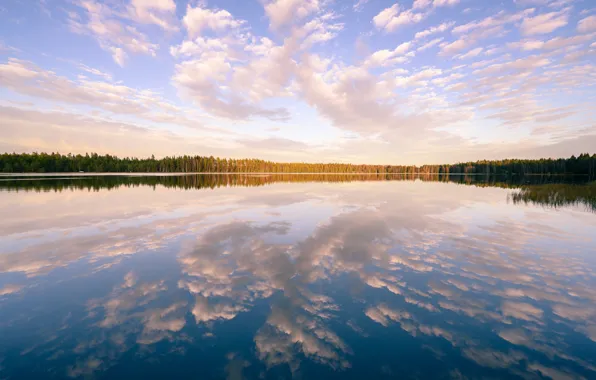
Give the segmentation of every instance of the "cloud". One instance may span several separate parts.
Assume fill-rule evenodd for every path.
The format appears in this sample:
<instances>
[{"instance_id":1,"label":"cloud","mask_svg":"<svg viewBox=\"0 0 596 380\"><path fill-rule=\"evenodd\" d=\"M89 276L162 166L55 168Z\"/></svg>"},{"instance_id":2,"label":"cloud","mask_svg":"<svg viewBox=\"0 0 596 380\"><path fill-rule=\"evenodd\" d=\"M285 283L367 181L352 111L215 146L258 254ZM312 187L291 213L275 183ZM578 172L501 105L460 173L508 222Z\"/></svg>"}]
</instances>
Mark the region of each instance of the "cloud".
<instances>
[{"instance_id":1,"label":"cloud","mask_svg":"<svg viewBox=\"0 0 596 380\"><path fill-rule=\"evenodd\" d=\"M392 309L385 304L381 304L375 307L370 307L365 311L365 315L374 321L384 326L388 326L390 321L400 322L401 321L411 319L411 315L407 312Z\"/></svg>"},{"instance_id":2,"label":"cloud","mask_svg":"<svg viewBox=\"0 0 596 380\"><path fill-rule=\"evenodd\" d=\"M418 39L426 37L433 34L444 32L448 30L456 24L453 22L446 22L439 25L431 27L423 31L415 33L415 39Z\"/></svg>"},{"instance_id":3,"label":"cloud","mask_svg":"<svg viewBox=\"0 0 596 380\"><path fill-rule=\"evenodd\" d=\"M452 31L455 34L467 34L468 36L472 33L482 36L490 36L494 37L494 31L501 31L503 27L509 24L517 22L528 18L536 9L530 8L514 13L508 13L504 11L501 11L494 15L490 16L478 21L474 21L461 25L456 26Z\"/></svg>"},{"instance_id":4,"label":"cloud","mask_svg":"<svg viewBox=\"0 0 596 380\"><path fill-rule=\"evenodd\" d=\"M229 30L224 30L223 36L219 39L197 38L193 41L184 41L181 45L172 47L171 52L175 57L188 56L192 58L177 64L172 81L182 97L193 102L207 112L216 116L234 120L245 120L255 117L265 118L275 121L287 121L290 117L288 110L282 107L266 108L261 105L263 101L270 98L292 96L290 87L296 68L295 56L317 44L326 42L336 37L343 25L335 21L336 17L333 13L318 14L301 25L294 27L282 45L277 45L270 38L253 36L251 33L239 35ZM275 15L279 16L280 9L294 9L293 7L313 9L319 7L316 2L277 1L266 4Z\"/></svg>"},{"instance_id":5,"label":"cloud","mask_svg":"<svg viewBox=\"0 0 596 380\"><path fill-rule=\"evenodd\" d=\"M458 4L461 0L414 0L413 4L412 9L422 9L430 7L432 4L432 7L436 7L451 6Z\"/></svg>"},{"instance_id":6,"label":"cloud","mask_svg":"<svg viewBox=\"0 0 596 380\"><path fill-rule=\"evenodd\" d=\"M364 7L370 0L358 0L354 3L353 8L353 10L357 12L361 12Z\"/></svg>"},{"instance_id":7,"label":"cloud","mask_svg":"<svg viewBox=\"0 0 596 380\"><path fill-rule=\"evenodd\" d=\"M245 120L256 116L278 121L289 119L289 112L283 108L270 109L262 108L254 102L244 97L239 93L231 93L222 87L218 82L225 82L229 76L235 73L232 65L228 60L228 56L218 53L203 55L200 59L188 60L176 65L175 72L172 81L182 96L192 101L203 109L215 115L234 120Z\"/></svg>"},{"instance_id":8,"label":"cloud","mask_svg":"<svg viewBox=\"0 0 596 380\"><path fill-rule=\"evenodd\" d=\"M24 287L23 285L9 284L7 284L0 288L0 297L2 296L6 296L12 294L20 292Z\"/></svg>"},{"instance_id":9,"label":"cloud","mask_svg":"<svg viewBox=\"0 0 596 380\"><path fill-rule=\"evenodd\" d=\"M192 312L193 315L197 324L218 320L228 320L232 319L240 312L244 311L243 307L239 305L234 306L221 303L214 303L212 306L209 302L208 299L202 296L196 296L195 303Z\"/></svg>"},{"instance_id":10,"label":"cloud","mask_svg":"<svg viewBox=\"0 0 596 380\"><path fill-rule=\"evenodd\" d=\"M321 9L321 5L319 0L268 0L264 6L265 12L270 20L270 25L272 29L277 29L291 22L299 21Z\"/></svg>"},{"instance_id":11,"label":"cloud","mask_svg":"<svg viewBox=\"0 0 596 380\"><path fill-rule=\"evenodd\" d=\"M533 321L541 319L543 312L542 310L532 305L525 303L507 301L502 304L501 309L504 316L510 316L515 318L529 321Z\"/></svg>"},{"instance_id":12,"label":"cloud","mask_svg":"<svg viewBox=\"0 0 596 380\"><path fill-rule=\"evenodd\" d=\"M145 54L155 56L159 45L150 42L147 36L139 31L132 25L126 25L122 17L113 9L107 5L96 2L92 0L79 0L74 2L76 6L82 9L84 17L74 11L68 14L68 21L70 30L76 33L88 35L96 39L101 48L111 53L115 62L121 66L125 64L127 53ZM139 9L150 9L145 6Z\"/></svg>"},{"instance_id":13,"label":"cloud","mask_svg":"<svg viewBox=\"0 0 596 380\"><path fill-rule=\"evenodd\" d=\"M441 55L452 55L464 50L465 50L477 42L473 39L463 38L459 39L449 43L446 42L441 44Z\"/></svg>"},{"instance_id":14,"label":"cloud","mask_svg":"<svg viewBox=\"0 0 596 380\"><path fill-rule=\"evenodd\" d=\"M399 45L393 50L379 50L370 55L370 57L366 60L365 65L373 67L382 66L391 66L395 64L404 62L407 59L406 54L409 50L412 44L411 42L406 42Z\"/></svg>"},{"instance_id":15,"label":"cloud","mask_svg":"<svg viewBox=\"0 0 596 380\"><path fill-rule=\"evenodd\" d=\"M416 51L423 51L428 49L436 45L437 45L443 41L443 38L436 38L438 39L434 39L418 47Z\"/></svg>"},{"instance_id":16,"label":"cloud","mask_svg":"<svg viewBox=\"0 0 596 380\"><path fill-rule=\"evenodd\" d=\"M243 20L237 20L226 10L214 10L200 6L193 7L189 4L186 9L186 13L182 20L190 38L199 37L204 30L211 30L216 32L220 32L240 27L245 23Z\"/></svg>"},{"instance_id":17,"label":"cloud","mask_svg":"<svg viewBox=\"0 0 596 380\"><path fill-rule=\"evenodd\" d=\"M475 57L482 53L483 50L484 49L479 47L471 50L463 54L459 55L456 56L456 58L463 60L463 59L467 59Z\"/></svg>"},{"instance_id":18,"label":"cloud","mask_svg":"<svg viewBox=\"0 0 596 380\"><path fill-rule=\"evenodd\" d=\"M554 35L543 39L537 29L552 28L573 13L560 1L517 2L520 8L492 12L486 17L469 11L463 19L441 13L458 2L425 0L391 3L372 11L372 28L383 33L361 33L358 37L358 55L348 60L349 40L358 26L344 18L343 12L361 9L362 2L354 1L341 8L337 2L296 0L261 1L267 28L259 28L257 20L236 10L210 7L203 1L177 7L173 0L128 0L115 4L89 0L81 0L66 8L69 28L95 39L119 66L135 60L135 55L159 56L158 40L168 42L169 56L161 56L172 94L159 95L164 89L139 89L125 81L117 83L128 71L114 71L95 63L78 67L76 75L14 58L2 64L1 85L15 93L51 103L47 107L73 107L73 115L88 107L94 118L112 118L151 129L173 129L189 140L205 138L224 152L237 148L250 153L250 141L263 148L265 156L302 160L309 154L332 160L384 163L424 160L456 161L477 155L517 154L504 146L526 146L523 152L567 138L562 131L586 135L591 130L585 104L572 110L548 113L548 109L559 103L561 94L584 96L589 92L593 34L582 27L578 34L562 35L563 27L552 30ZM321 123L325 142L299 147L300 141L315 141L284 135L297 123ZM386 42L382 34L397 31L401 27L412 27L410 38ZM275 140L266 137L271 127L281 128ZM276 142L288 147L288 154L273 149ZM579 17L589 24L590 12L581 12ZM174 151L189 149L187 142L179 147L170 145ZM259 137L242 136L249 132ZM313 133L309 127L303 133Z\"/></svg>"},{"instance_id":19,"label":"cloud","mask_svg":"<svg viewBox=\"0 0 596 380\"><path fill-rule=\"evenodd\" d=\"M393 5L393 6L386 8L373 17L373 24L379 29L389 32L393 32L400 26L417 23L423 20L427 14L414 12L412 9L408 10L400 11L400 7L398 3Z\"/></svg>"},{"instance_id":20,"label":"cloud","mask_svg":"<svg viewBox=\"0 0 596 380\"><path fill-rule=\"evenodd\" d=\"M43 69L28 61L11 58L6 63L0 64L0 85L17 93L54 102L75 105L84 105L107 112L119 115L131 115L157 124L170 123L200 129L202 123L195 116L181 108L172 104L149 90L134 89L120 84L83 78L75 81Z\"/></svg>"},{"instance_id":21,"label":"cloud","mask_svg":"<svg viewBox=\"0 0 596 380\"><path fill-rule=\"evenodd\" d=\"M434 2L431 0L414 0L412 7L414 9L423 9L428 7Z\"/></svg>"},{"instance_id":22,"label":"cloud","mask_svg":"<svg viewBox=\"0 0 596 380\"><path fill-rule=\"evenodd\" d=\"M98 69L87 66L83 64L80 63L76 65L80 70L84 71L93 75L103 78L103 79L108 81L112 81L112 77L111 74L102 71Z\"/></svg>"},{"instance_id":23,"label":"cloud","mask_svg":"<svg viewBox=\"0 0 596 380\"><path fill-rule=\"evenodd\" d=\"M525 51L540 50L553 50L569 48L586 43L591 42L596 35L596 33L591 33L589 34L577 35L569 37L555 37L549 40L544 41L542 40L522 40L515 42L508 43L507 46L513 49L520 49Z\"/></svg>"},{"instance_id":24,"label":"cloud","mask_svg":"<svg viewBox=\"0 0 596 380\"><path fill-rule=\"evenodd\" d=\"M178 27L175 25L177 21L175 17L176 5L174 0L131 0L128 10L130 14L131 19L137 22L145 24L154 24L159 26L166 31L177 31Z\"/></svg>"},{"instance_id":25,"label":"cloud","mask_svg":"<svg viewBox=\"0 0 596 380\"><path fill-rule=\"evenodd\" d=\"M537 15L533 17L527 17L522 21L520 29L523 35L528 35L547 34L568 24L569 11L565 9L561 11L542 14Z\"/></svg>"},{"instance_id":26,"label":"cloud","mask_svg":"<svg viewBox=\"0 0 596 380\"><path fill-rule=\"evenodd\" d=\"M434 0L433 2L433 6L437 7L444 6L452 6L457 4L461 1L459 0Z\"/></svg>"},{"instance_id":27,"label":"cloud","mask_svg":"<svg viewBox=\"0 0 596 380\"><path fill-rule=\"evenodd\" d=\"M577 27L578 32L583 33L588 33L596 31L596 16L592 15L594 16L589 16L582 19L578 22Z\"/></svg>"},{"instance_id":28,"label":"cloud","mask_svg":"<svg viewBox=\"0 0 596 380\"><path fill-rule=\"evenodd\" d=\"M153 154L165 156L170 155L172 150L182 153L192 154L199 151L215 155L222 151L226 151L231 155L232 151L211 138L201 138L201 143L192 141L184 136L115 120L96 118L63 112L43 112L31 110L0 106L0 124L3 129L3 133L0 137L0 145L3 151L31 152L54 151L78 153L96 152L106 154L116 154L122 156L149 156Z\"/></svg>"}]
</instances>

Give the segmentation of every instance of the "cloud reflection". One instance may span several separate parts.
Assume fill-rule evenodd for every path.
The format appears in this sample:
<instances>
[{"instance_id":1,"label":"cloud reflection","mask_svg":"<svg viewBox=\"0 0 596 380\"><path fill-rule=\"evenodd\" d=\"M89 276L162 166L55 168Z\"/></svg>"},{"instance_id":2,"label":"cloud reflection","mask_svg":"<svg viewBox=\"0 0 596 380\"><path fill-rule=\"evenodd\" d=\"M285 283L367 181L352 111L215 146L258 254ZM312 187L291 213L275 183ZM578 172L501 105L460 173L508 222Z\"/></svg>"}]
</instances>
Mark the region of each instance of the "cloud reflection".
<instances>
[{"instance_id":1,"label":"cloud reflection","mask_svg":"<svg viewBox=\"0 0 596 380\"><path fill-rule=\"evenodd\" d=\"M527 206L527 210L503 202L507 190L466 187L440 183L403 183L398 186L390 183L362 183L341 187L325 184L302 184L294 191L273 187L250 193L247 189L231 189L209 194L192 206L192 199L168 200L161 207L155 196L145 194L156 210L136 214L132 206L130 217L112 218L114 225L92 222L92 232L70 225L65 234L51 238L27 236L26 243L9 233L14 248L0 256L1 273L21 276L31 283L85 259L93 275L125 267L127 261L149 251L164 252L167 259L175 262L176 273L162 272L148 276L138 269L124 272L107 294L86 301L87 319L94 322L91 338L71 348L79 357L68 370L72 376L82 376L109 368L136 343L148 349L159 341L171 344L217 338L229 323L266 308L262 323L251 331L255 356L268 368L285 365L296 375L305 360L346 372L358 359L358 349L345 331L350 331L364 341L375 334L375 327L390 330L401 329L414 338L415 350L426 346L438 351L449 349L474 364L512 376L578 377L596 375L594 358L570 347L596 342L596 300L594 262L586 255L596 223L577 217L576 210L548 210ZM230 377L240 377L249 364L240 353L227 359ZM0 295L14 294L30 284L2 286ZM191 338L186 331L192 328L201 332ZM49 233L41 228L39 236Z\"/></svg>"}]
</instances>

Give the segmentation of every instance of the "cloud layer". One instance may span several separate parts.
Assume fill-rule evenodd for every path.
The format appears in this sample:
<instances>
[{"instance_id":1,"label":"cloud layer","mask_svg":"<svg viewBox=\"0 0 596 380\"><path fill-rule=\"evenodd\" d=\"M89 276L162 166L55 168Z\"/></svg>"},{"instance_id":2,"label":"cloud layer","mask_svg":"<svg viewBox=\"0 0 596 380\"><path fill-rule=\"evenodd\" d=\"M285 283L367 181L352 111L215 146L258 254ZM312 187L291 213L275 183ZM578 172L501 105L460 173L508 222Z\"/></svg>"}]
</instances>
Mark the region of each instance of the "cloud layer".
<instances>
[{"instance_id":1,"label":"cloud layer","mask_svg":"<svg viewBox=\"0 0 596 380\"><path fill-rule=\"evenodd\" d=\"M187 153L189 140L223 148L214 155L248 156L272 159L345 161L396 164L441 162L510 156L537 157L536 152L561 151L563 155L578 154L583 147L572 142L579 136L591 140L596 132L593 104L596 77L594 66L596 29L593 8L567 1L513 1L500 8L484 10L456 0L418 0L408 3L375 4L363 0L344 8L339 2L312 0L264 0L258 9L222 8L215 2L176 3L170 0L130 0L118 4L78 0L44 16L25 12L25 20L49 16L62 27L63 39L95 51L91 57L82 48L72 49L72 55L64 58L49 45L44 53L52 59L37 58L28 47L17 45L5 35L0 64L0 84L6 91L0 99L3 106L53 113L67 109L70 114L96 118L99 111L112 122L164 130L182 141L166 149L152 148L157 155ZM145 142L122 135L123 142L94 147L93 133L86 132L85 148L125 155L146 155ZM1 142L9 150L41 150L40 144L23 143L25 136L19 136L19 143ZM275 143L288 140L282 152ZM134 74L136 69L145 74L141 80ZM255 148L243 144L253 140ZM21 10L7 9L9 15ZM568 148L556 149L556 143Z\"/></svg>"}]
</instances>

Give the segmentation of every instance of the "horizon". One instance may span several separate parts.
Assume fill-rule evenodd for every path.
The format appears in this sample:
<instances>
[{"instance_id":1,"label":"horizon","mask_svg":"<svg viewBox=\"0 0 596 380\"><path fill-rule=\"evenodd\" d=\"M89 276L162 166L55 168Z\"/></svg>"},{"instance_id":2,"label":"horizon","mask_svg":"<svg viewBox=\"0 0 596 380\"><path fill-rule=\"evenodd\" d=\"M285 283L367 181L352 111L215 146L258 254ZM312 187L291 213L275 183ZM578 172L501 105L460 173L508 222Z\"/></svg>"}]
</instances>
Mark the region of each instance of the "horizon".
<instances>
[{"instance_id":1,"label":"horizon","mask_svg":"<svg viewBox=\"0 0 596 380\"><path fill-rule=\"evenodd\" d=\"M83 154L90 151L122 157L210 156L235 160L245 157L283 163L328 163L417 166L514 159L568 158L579 153L596 154L596 8L586 0L508 0L498 4L469 0L340 1L336 0L259 0L240 2L225 0L41 0L33 2L6 0L0 10L0 94L0 152L32 153L57 151Z\"/></svg>"},{"instance_id":2,"label":"horizon","mask_svg":"<svg viewBox=\"0 0 596 380\"><path fill-rule=\"evenodd\" d=\"M577 159L585 155L592 160L596 155L595 153L591 155L587 152L583 152L579 154L573 154L568 157L541 157L533 159L510 157L496 160L480 159L472 161L443 162L441 163L425 163L417 165L413 164L410 165L398 163L388 164L375 164L348 162L331 162L315 161L311 162L305 161L272 161L254 157L245 157L237 158L214 156L205 156L197 154L177 155L169 155L158 157L153 155L149 156L122 156L106 154L101 154L94 152L76 153L44 152L28 152L24 153L10 152L2 152L0 156L5 155L58 155L65 157L72 156L91 157L95 155L102 157L110 156L115 159L120 160L137 160L141 161L152 160L177 159L186 157L190 159L198 157L203 158L212 158L216 160L255 161L262 161L277 164L283 164L334 165L370 166L416 167L420 168L424 166L446 166L450 165L455 166L470 163L516 161L530 161L535 162L545 160L550 160L552 161ZM216 174L222 172L212 172ZM453 175L458 173L449 173Z\"/></svg>"}]
</instances>

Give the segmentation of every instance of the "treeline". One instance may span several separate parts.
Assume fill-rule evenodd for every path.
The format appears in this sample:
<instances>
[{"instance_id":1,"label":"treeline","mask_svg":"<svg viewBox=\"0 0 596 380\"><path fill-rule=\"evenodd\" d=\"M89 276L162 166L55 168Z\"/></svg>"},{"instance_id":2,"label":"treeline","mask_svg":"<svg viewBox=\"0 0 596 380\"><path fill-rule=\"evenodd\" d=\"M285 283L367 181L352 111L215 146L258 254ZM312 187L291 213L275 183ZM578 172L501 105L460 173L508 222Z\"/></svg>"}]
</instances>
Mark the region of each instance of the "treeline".
<instances>
[{"instance_id":1,"label":"treeline","mask_svg":"<svg viewBox=\"0 0 596 380\"><path fill-rule=\"evenodd\" d=\"M401 174L405 173L434 174L486 174L490 175L555 174L578 174L596 177L596 154L590 155L586 153L568 158L527 160L523 159L511 159L490 161L486 160L453 164L416 166L412 165L361 165L337 163L279 163L255 159L232 159L198 156L189 156L167 157L160 159L153 157L144 159L132 158L120 158L110 155L87 154L83 155L64 155L57 153L37 153L27 154L5 153L0 156L0 169L5 173L95 172L126 172L185 173L199 172L220 173L347 173Z\"/></svg>"}]
</instances>

